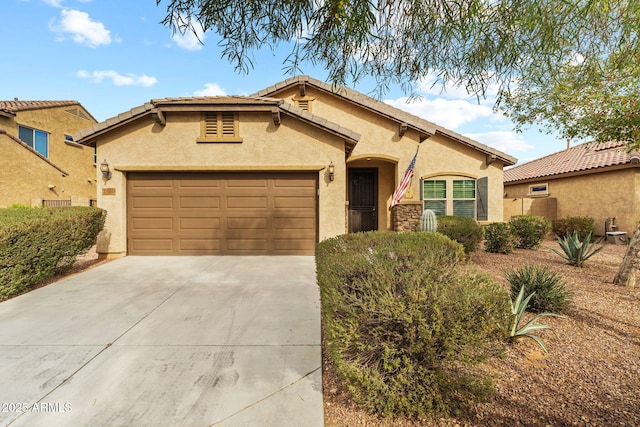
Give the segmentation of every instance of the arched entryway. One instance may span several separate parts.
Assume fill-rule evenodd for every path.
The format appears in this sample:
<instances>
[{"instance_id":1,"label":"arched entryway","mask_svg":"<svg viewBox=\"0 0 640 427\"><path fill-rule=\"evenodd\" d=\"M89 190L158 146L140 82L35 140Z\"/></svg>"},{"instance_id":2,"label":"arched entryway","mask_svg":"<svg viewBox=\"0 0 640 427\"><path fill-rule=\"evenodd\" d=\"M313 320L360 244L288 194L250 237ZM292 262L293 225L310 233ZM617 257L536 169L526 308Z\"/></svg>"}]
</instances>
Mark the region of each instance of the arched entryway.
<instances>
[{"instance_id":1,"label":"arched entryway","mask_svg":"<svg viewBox=\"0 0 640 427\"><path fill-rule=\"evenodd\" d=\"M389 209L392 195L396 185L397 159L384 158L377 156L368 156L364 155L351 158L347 163L347 201L346 208L348 232L355 232L377 230L387 230L392 229L391 220Z\"/></svg>"}]
</instances>

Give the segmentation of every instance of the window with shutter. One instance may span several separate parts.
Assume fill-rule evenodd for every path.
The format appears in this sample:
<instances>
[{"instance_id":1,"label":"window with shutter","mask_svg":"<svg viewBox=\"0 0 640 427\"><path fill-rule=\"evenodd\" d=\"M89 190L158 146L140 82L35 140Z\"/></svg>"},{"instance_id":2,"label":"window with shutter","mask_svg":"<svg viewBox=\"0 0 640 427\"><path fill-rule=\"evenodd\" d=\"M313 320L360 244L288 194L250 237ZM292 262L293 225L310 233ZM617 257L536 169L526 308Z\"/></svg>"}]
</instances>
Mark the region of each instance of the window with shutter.
<instances>
[{"instance_id":1,"label":"window with shutter","mask_svg":"<svg viewBox=\"0 0 640 427\"><path fill-rule=\"evenodd\" d=\"M469 217L476 219L477 214L476 209L477 197L476 180L467 178L452 176L439 176L432 179L423 179L422 184L422 192L423 208L432 210L438 215L449 215Z\"/></svg>"},{"instance_id":2,"label":"window with shutter","mask_svg":"<svg viewBox=\"0 0 640 427\"><path fill-rule=\"evenodd\" d=\"M238 135L238 114L233 112L205 112L203 114L201 128L201 135L197 140L197 142L242 142L242 138Z\"/></svg>"}]
</instances>

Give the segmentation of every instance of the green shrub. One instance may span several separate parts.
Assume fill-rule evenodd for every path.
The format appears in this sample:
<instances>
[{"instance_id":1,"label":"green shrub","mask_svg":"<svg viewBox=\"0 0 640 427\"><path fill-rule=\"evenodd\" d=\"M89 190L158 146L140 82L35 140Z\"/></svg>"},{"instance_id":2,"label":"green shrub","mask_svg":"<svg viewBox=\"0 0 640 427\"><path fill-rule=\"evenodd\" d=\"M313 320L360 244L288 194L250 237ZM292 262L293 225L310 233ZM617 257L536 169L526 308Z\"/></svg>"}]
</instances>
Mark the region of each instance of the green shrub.
<instances>
[{"instance_id":1,"label":"green shrub","mask_svg":"<svg viewBox=\"0 0 640 427\"><path fill-rule=\"evenodd\" d=\"M507 223L490 223L485 229L485 249L487 252L508 254L513 252L516 243L511 224Z\"/></svg>"},{"instance_id":2,"label":"green shrub","mask_svg":"<svg viewBox=\"0 0 640 427\"><path fill-rule=\"evenodd\" d=\"M523 287L525 295L533 295L529 303L529 310L536 312L547 312L547 311L560 313L565 312L572 300L572 292L568 289L561 275L550 270L548 267L536 264L528 264L521 267L507 271L505 277L510 284L511 296L514 300Z\"/></svg>"},{"instance_id":3,"label":"green shrub","mask_svg":"<svg viewBox=\"0 0 640 427\"><path fill-rule=\"evenodd\" d=\"M323 241L317 245L316 256L317 275L322 304L323 336L338 377L346 385L354 400L367 409L383 415L423 416L454 413L464 409L466 404L485 398L492 389L491 381L485 374L475 373L471 367L488 357L503 354L509 314L508 293L487 276L470 272L458 266L464 264L465 255L460 245L437 233L410 233L370 232L350 234Z\"/></svg>"},{"instance_id":4,"label":"green shrub","mask_svg":"<svg viewBox=\"0 0 640 427\"><path fill-rule=\"evenodd\" d=\"M550 250L567 260L569 264L579 267L583 267L584 262L589 258L603 249L605 245L604 244L596 248L597 241L591 241L591 233L587 234L584 240L580 239L578 231L574 231L572 235L568 236L563 239L557 237L558 242L563 252L550 248Z\"/></svg>"},{"instance_id":5,"label":"green shrub","mask_svg":"<svg viewBox=\"0 0 640 427\"><path fill-rule=\"evenodd\" d=\"M513 216L509 221L513 228L516 239L516 247L524 249L533 249L539 246L551 229L551 221L546 218L532 215L519 215L517 216Z\"/></svg>"},{"instance_id":6,"label":"green shrub","mask_svg":"<svg viewBox=\"0 0 640 427\"><path fill-rule=\"evenodd\" d=\"M574 231L578 231L580 239L584 239L589 233L594 234L596 230L595 222L593 218L586 216L574 216L572 217L567 217L553 222L553 233L559 237L564 238L571 235Z\"/></svg>"},{"instance_id":7,"label":"green shrub","mask_svg":"<svg viewBox=\"0 0 640 427\"><path fill-rule=\"evenodd\" d=\"M18 208L0 209L0 300L22 292L59 272L73 265L77 256L86 251L95 243L97 236L104 224L106 212L101 209L86 207L40 208Z\"/></svg>"},{"instance_id":8,"label":"green shrub","mask_svg":"<svg viewBox=\"0 0 640 427\"><path fill-rule=\"evenodd\" d=\"M453 240L463 245L466 254L473 252L477 249L483 238L484 233L482 227L475 220L466 217L452 216L438 216L438 227L437 232L443 234Z\"/></svg>"}]
</instances>

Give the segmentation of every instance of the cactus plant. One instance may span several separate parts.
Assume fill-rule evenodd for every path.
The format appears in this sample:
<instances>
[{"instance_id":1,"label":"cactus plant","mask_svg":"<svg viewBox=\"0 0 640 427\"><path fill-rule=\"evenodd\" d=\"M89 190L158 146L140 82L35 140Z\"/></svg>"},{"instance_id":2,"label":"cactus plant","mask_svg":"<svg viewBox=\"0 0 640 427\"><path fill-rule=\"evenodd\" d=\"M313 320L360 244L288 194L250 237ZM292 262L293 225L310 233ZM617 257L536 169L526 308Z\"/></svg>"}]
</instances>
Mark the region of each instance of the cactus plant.
<instances>
[{"instance_id":1,"label":"cactus plant","mask_svg":"<svg viewBox=\"0 0 640 427\"><path fill-rule=\"evenodd\" d=\"M435 212L429 209L425 209L422 214L420 219L419 226L419 230L425 232L437 232L437 220Z\"/></svg>"}]
</instances>

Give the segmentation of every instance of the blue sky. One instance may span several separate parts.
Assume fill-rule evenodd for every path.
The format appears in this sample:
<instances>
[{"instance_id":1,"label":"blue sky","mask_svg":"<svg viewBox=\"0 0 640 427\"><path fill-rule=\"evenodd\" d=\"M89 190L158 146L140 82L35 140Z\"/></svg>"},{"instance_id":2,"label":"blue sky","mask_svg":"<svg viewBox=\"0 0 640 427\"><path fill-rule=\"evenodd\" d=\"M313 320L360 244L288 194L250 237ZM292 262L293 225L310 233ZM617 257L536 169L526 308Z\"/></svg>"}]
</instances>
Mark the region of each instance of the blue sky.
<instances>
[{"instance_id":1,"label":"blue sky","mask_svg":"<svg viewBox=\"0 0 640 427\"><path fill-rule=\"evenodd\" d=\"M3 77L0 81L0 99L45 100L77 100L100 122L155 98L203 95L247 95L288 78L283 69L283 62L288 52L265 50L255 53L253 70L246 74L240 74L222 57L217 37L212 32L201 35L204 45L191 35L173 35L170 29L160 24L165 15L166 0L158 6L154 0L2 0L0 38L4 41L2 49ZM524 162L564 149L567 143L533 129L516 135L509 120L491 111L492 99L479 103L459 89L450 87L444 94L426 81L421 84L420 100L406 103L407 96L398 88L391 87L382 100L388 103L505 152ZM303 72L319 80L326 80L327 73L322 69L309 65L303 67ZM364 82L352 88L367 94L372 93L374 87Z\"/></svg>"}]
</instances>

